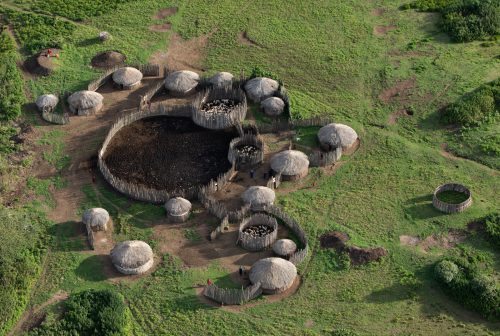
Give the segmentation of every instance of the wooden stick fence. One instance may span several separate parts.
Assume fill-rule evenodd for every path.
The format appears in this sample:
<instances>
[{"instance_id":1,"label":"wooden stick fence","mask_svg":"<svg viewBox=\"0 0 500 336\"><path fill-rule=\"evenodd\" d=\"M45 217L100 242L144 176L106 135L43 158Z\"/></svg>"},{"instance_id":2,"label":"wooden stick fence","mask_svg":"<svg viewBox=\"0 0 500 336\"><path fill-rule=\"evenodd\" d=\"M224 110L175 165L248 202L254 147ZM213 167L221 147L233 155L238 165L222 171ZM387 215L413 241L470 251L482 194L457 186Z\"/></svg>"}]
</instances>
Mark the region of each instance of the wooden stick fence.
<instances>
[{"instance_id":1,"label":"wooden stick fence","mask_svg":"<svg viewBox=\"0 0 500 336\"><path fill-rule=\"evenodd\" d=\"M470 190L466 187L460 184L456 183L450 183L448 184L444 184L436 188L433 194L433 206L437 209L443 212L448 213L452 213L461 212L465 210L472 205L472 199ZM439 199L437 195L445 191L454 191L462 193L468 196L466 200L458 204L447 203Z\"/></svg>"},{"instance_id":2,"label":"wooden stick fence","mask_svg":"<svg viewBox=\"0 0 500 336\"><path fill-rule=\"evenodd\" d=\"M144 77L155 77L159 76L160 71L160 67L158 65L148 64L136 64L132 65L121 65L113 67L108 69L96 79L88 84L87 90L92 91L96 91L107 82L115 71L123 67L133 67L137 69L142 73Z\"/></svg>"},{"instance_id":3,"label":"wooden stick fence","mask_svg":"<svg viewBox=\"0 0 500 336\"><path fill-rule=\"evenodd\" d=\"M214 285L205 286L204 289L203 294L208 298L219 303L229 305L240 305L253 299L257 297L262 294L262 291L260 283L256 283L244 289L237 289L219 288L218 286Z\"/></svg>"},{"instance_id":4,"label":"wooden stick fence","mask_svg":"<svg viewBox=\"0 0 500 336\"><path fill-rule=\"evenodd\" d=\"M69 116L65 114L54 113L53 111L45 110L45 108L42 112L42 118L47 121L54 124L64 125L69 123L70 121Z\"/></svg>"},{"instance_id":5,"label":"wooden stick fence","mask_svg":"<svg viewBox=\"0 0 500 336\"><path fill-rule=\"evenodd\" d=\"M308 157L311 166L316 167L322 167L334 164L335 163L340 160L342 153L342 147L338 147L333 150L328 152L324 152L320 150L316 150L309 154Z\"/></svg>"},{"instance_id":6,"label":"wooden stick fence","mask_svg":"<svg viewBox=\"0 0 500 336\"><path fill-rule=\"evenodd\" d=\"M229 161L234 164L238 167L241 165L256 165L264 160L264 142L260 136L256 136L252 134L244 134L243 136L234 139L230 142L228 156ZM239 151L237 149L238 146L252 146L258 149L256 152L249 154L243 154Z\"/></svg>"},{"instance_id":7,"label":"wooden stick fence","mask_svg":"<svg viewBox=\"0 0 500 336\"><path fill-rule=\"evenodd\" d=\"M260 251L265 249L269 247L276 241L278 232L278 226L277 222L275 218L261 213L258 213L243 219L240 224L239 228L238 243L245 249L251 251ZM252 226L256 226L257 225L264 225L269 227L274 231L262 237L255 237L249 234L244 232L245 229Z\"/></svg>"}]
</instances>

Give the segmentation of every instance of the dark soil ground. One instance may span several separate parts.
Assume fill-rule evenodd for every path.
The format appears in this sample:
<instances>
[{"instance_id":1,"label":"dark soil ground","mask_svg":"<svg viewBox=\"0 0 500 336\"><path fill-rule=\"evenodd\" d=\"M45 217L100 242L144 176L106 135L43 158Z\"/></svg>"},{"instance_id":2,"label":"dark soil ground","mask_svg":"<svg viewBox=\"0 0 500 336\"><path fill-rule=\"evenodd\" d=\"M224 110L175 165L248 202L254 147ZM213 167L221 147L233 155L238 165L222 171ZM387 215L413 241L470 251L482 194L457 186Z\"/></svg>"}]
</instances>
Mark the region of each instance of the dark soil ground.
<instances>
[{"instance_id":1,"label":"dark soil ground","mask_svg":"<svg viewBox=\"0 0 500 336\"><path fill-rule=\"evenodd\" d=\"M325 234L320 237L320 244L322 248L331 248L335 249L339 253L346 253L349 255L351 263L354 265L360 265L379 260L383 257L387 255L387 250L381 247L369 248L360 248L356 246L350 246L345 243L349 240L349 236L345 233L338 231L334 231Z\"/></svg>"},{"instance_id":2,"label":"dark soil ground","mask_svg":"<svg viewBox=\"0 0 500 336\"><path fill-rule=\"evenodd\" d=\"M51 57L47 57L48 49L46 49L28 58L24 63L24 69L28 72L35 75L46 76L50 75L55 68L55 63L54 65L53 60L56 56L61 51L57 49L51 49L52 55Z\"/></svg>"},{"instance_id":3,"label":"dark soil ground","mask_svg":"<svg viewBox=\"0 0 500 336\"><path fill-rule=\"evenodd\" d=\"M224 131L209 131L194 124L189 118L165 117L154 117L141 120L123 128L112 140L105 156L105 161L113 174L118 177L137 184L142 184L153 188L171 190L187 189L206 184L212 179L229 170L230 166L227 156L230 141L238 135L234 132Z\"/></svg>"},{"instance_id":4,"label":"dark soil ground","mask_svg":"<svg viewBox=\"0 0 500 336\"><path fill-rule=\"evenodd\" d=\"M120 65L124 64L125 60L126 60L126 56L121 53L117 51L105 51L107 52L102 52L93 57L91 61L92 66L96 68L109 68Z\"/></svg>"}]
</instances>

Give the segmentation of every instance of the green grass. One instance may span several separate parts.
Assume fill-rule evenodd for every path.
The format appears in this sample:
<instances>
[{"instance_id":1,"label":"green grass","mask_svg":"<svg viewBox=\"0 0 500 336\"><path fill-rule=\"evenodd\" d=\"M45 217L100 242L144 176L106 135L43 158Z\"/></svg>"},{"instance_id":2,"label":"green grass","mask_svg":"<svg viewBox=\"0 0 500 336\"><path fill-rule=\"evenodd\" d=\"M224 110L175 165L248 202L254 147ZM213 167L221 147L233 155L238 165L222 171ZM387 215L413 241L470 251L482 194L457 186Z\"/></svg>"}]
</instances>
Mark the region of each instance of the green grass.
<instances>
[{"instance_id":1,"label":"green grass","mask_svg":"<svg viewBox=\"0 0 500 336\"><path fill-rule=\"evenodd\" d=\"M437 194L437 198L442 201L451 204L459 204L467 200L468 196L466 194L459 192L450 190L448 191L444 191L440 193Z\"/></svg>"},{"instance_id":2,"label":"green grass","mask_svg":"<svg viewBox=\"0 0 500 336\"><path fill-rule=\"evenodd\" d=\"M184 234L185 238L191 242L198 242L202 240L202 238L200 234L194 229L193 228L189 228L184 230Z\"/></svg>"}]
</instances>

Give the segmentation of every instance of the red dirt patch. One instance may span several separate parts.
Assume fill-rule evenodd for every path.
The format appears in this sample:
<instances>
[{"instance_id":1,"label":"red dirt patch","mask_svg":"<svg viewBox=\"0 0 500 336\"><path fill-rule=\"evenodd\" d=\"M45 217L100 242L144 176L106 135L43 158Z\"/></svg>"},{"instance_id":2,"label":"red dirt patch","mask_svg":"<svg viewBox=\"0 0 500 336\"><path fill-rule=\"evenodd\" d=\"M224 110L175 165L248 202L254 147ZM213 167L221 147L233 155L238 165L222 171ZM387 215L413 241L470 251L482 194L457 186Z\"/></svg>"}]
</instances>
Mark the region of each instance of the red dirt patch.
<instances>
[{"instance_id":1,"label":"red dirt patch","mask_svg":"<svg viewBox=\"0 0 500 336\"><path fill-rule=\"evenodd\" d=\"M320 244L322 248L334 248L337 252L342 253L348 253L352 264L355 265L362 265L373 261L377 261L388 254L387 250L381 247L371 248L360 248L356 246L349 246L345 243L350 239L348 235L342 232L338 231L333 231L325 234L320 237Z\"/></svg>"},{"instance_id":2,"label":"red dirt patch","mask_svg":"<svg viewBox=\"0 0 500 336\"><path fill-rule=\"evenodd\" d=\"M159 10L152 18L160 20L173 15L177 13L178 9L177 7L170 7Z\"/></svg>"},{"instance_id":3,"label":"red dirt patch","mask_svg":"<svg viewBox=\"0 0 500 336\"><path fill-rule=\"evenodd\" d=\"M238 42L243 45L252 46L259 46L256 42L249 37L246 31L243 31L238 34Z\"/></svg>"},{"instance_id":4,"label":"red dirt patch","mask_svg":"<svg viewBox=\"0 0 500 336\"><path fill-rule=\"evenodd\" d=\"M410 78L410 79L399 81L393 86L384 90L380 93L378 97L381 101L385 103L389 103L397 97L398 101L404 102L407 101L411 91L416 85L416 78Z\"/></svg>"},{"instance_id":5,"label":"red dirt patch","mask_svg":"<svg viewBox=\"0 0 500 336\"><path fill-rule=\"evenodd\" d=\"M393 30L397 28L397 26L393 25L378 25L380 26L375 26L373 29L373 35L378 36L385 36L388 32Z\"/></svg>"},{"instance_id":6,"label":"red dirt patch","mask_svg":"<svg viewBox=\"0 0 500 336\"><path fill-rule=\"evenodd\" d=\"M458 230L454 229L449 231L446 235L436 235L434 234L423 239L415 236L403 235L399 237L401 245L408 246L414 246L418 247L421 251L425 252L429 252L433 248L440 248L449 249L455 247L459 243L463 242L467 237L467 232L463 230Z\"/></svg>"},{"instance_id":7,"label":"red dirt patch","mask_svg":"<svg viewBox=\"0 0 500 336\"><path fill-rule=\"evenodd\" d=\"M171 30L171 23L167 22L168 23L154 25L150 26L149 29L150 31L159 32L167 32Z\"/></svg>"},{"instance_id":8,"label":"red dirt patch","mask_svg":"<svg viewBox=\"0 0 500 336\"><path fill-rule=\"evenodd\" d=\"M377 8L371 11L371 15L374 16L378 17L383 15L386 11L384 8Z\"/></svg>"},{"instance_id":9,"label":"red dirt patch","mask_svg":"<svg viewBox=\"0 0 500 336\"><path fill-rule=\"evenodd\" d=\"M32 74L42 76L47 76L52 73L56 66L53 61L56 54L59 54L60 50L56 49L51 49L53 56L47 57L48 53L48 49L45 49L29 58L24 62L24 66L25 70Z\"/></svg>"},{"instance_id":10,"label":"red dirt patch","mask_svg":"<svg viewBox=\"0 0 500 336\"><path fill-rule=\"evenodd\" d=\"M345 243L351 238L345 233L337 231L332 231L334 232L327 233L321 236L320 239L320 244L322 248L330 248L341 249L345 247Z\"/></svg>"}]
</instances>

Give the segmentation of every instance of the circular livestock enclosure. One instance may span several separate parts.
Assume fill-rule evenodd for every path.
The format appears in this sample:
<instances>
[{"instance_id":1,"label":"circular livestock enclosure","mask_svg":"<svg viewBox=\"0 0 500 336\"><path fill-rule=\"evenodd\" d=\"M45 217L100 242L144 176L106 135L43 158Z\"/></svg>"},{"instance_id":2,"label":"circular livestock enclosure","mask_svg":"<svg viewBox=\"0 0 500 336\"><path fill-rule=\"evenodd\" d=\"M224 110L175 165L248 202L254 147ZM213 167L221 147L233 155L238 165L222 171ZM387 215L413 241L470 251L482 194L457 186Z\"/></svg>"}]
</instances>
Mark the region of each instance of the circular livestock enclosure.
<instances>
[{"instance_id":1,"label":"circular livestock enclosure","mask_svg":"<svg viewBox=\"0 0 500 336\"><path fill-rule=\"evenodd\" d=\"M231 141L237 134L234 129L220 131L208 130L197 126L190 118L190 108L173 108L169 109L147 110L139 111L118 119L111 128L98 155L99 168L109 184L122 193L135 199L156 203L162 203L175 196L180 196L191 200L196 197L201 186L205 185L214 179L230 170L232 166L227 159L227 150Z\"/></svg>"},{"instance_id":2,"label":"circular livestock enclosure","mask_svg":"<svg viewBox=\"0 0 500 336\"><path fill-rule=\"evenodd\" d=\"M460 184L454 183L450 183L448 184L444 184L436 188L433 194L433 203L434 207L443 212L450 213L462 212L466 209L471 206L472 200L471 191L466 187Z\"/></svg>"},{"instance_id":3,"label":"circular livestock enclosure","mask_svg":"<svg viewBox=\"0 0 500 336\"><path fill-rule=\"evenodd\" d=\"M270 216L263 214L255 214L249 217L244 218L240 224L238 241L243 248L250 251L260 251L272 245L276 241L278 232L278 224L276 219Z\"/></svg>"},{"instance_id":4,"label":"circular livestock enclosure","mask_svg":"<svg viewBox=\"0 0 500 336\"><path fill-rule=\"evenodd\" d=\"M251 134L245 134L241 137L239 137L232 140L229 146L228 159L229 161L237 166L244 165L248 165L250 166L255 165L263 161L264 157L264 143L261 137Z\"/></svg>"},{"instance_id":5,"label":"circular livestock enclosure","mask_svg":"<svg viewBox=\"0 0 500 336\"><path fill-rule=\"evenodd\" d=\"M231 127L240 123L245 119L247 110L247 102L245 94L240 88L235 88L234 87L214 87L200 92L195 98L192 104L192 120L198 125L210 129L223 129Z\"/></svg>"}]
</instances>

